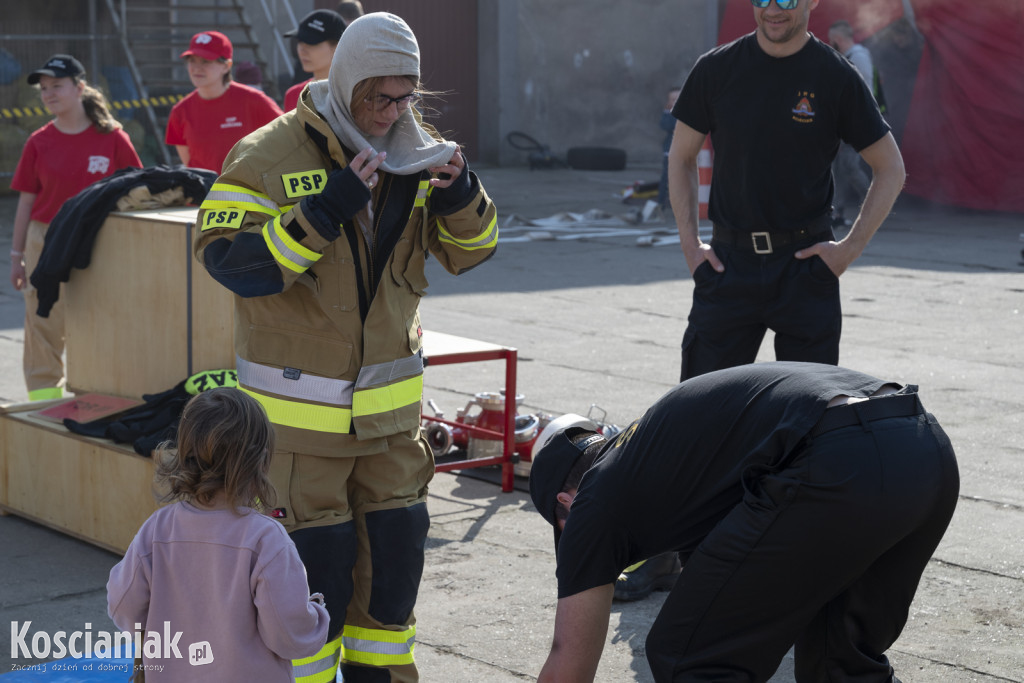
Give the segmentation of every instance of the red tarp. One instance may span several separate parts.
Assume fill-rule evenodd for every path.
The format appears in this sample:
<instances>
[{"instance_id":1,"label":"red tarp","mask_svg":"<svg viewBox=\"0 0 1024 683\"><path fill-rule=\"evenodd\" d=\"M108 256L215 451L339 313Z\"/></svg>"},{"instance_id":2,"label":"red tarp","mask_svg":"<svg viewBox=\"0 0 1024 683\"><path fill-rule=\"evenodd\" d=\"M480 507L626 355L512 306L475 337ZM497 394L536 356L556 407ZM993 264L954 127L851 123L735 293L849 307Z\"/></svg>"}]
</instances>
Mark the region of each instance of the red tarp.
<instances>
[{"instance_id":1,"label":"red tarp","mask_svg":"<svg viewBox=\"0 0 1024 683\"><path fill-rule=\"evenodd\" d=\"M986 0L980 3L961 0L911 0L915 23L924 40L921 57L900 145L908 175L905 192L934 201L973 209L1024 212L1024 48L1024 0ZM854 26L856 40L864 40L903 16L902 0L823 0L810 16L810 31L825 40L829 24L844 18ZM729 0L719 33L719 43L728 42L755 29L752 10L748 0Z\"/></svg>"},{"instance_id":2,"label":"red tarp","mask_svg":"<svg viewBox=\"0 0 1024 683\"><path fill-rule=\"evenodd\" d=\"M924 37L925 43L902 145L908 175L906 192L926 199L976 209L1024 212L1024 47L1024 9L1020 0L989 0L965 3L948 0L913 0L917 27Z\"/></svg>"}]
</instances>

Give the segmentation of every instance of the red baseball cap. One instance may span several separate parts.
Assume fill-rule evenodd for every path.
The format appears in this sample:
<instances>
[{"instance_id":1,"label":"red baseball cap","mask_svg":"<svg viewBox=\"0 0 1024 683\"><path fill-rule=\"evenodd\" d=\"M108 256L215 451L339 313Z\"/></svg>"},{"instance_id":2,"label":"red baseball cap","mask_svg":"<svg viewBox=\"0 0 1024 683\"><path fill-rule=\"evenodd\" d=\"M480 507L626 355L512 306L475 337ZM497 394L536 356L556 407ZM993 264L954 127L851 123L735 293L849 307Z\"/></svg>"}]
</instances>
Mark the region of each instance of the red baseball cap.
<instances>
[{"instance_id":1,"label":"red baseball cap","mask_svg":"<svg viewBox=\"0 0 1024 683\"><path fill-rule=\"evenodd\" d=\"M220 59L231 60L233 52L232 43L225 34L215 31L205 31L195 35L191 40L189 49L182 53L179 57L184 58L192 55L212 61Z\"/></svg>"}]
</instances>

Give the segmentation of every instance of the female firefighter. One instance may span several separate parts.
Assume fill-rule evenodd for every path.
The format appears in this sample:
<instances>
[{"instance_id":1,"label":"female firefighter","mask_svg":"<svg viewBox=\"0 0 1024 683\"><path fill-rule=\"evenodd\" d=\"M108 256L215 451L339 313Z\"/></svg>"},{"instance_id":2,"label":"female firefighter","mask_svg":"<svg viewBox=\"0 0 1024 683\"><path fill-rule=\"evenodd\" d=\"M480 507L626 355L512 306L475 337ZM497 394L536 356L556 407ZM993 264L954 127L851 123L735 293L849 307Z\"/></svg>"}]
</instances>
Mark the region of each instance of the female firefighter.
<instances>
[{"instance_id":1,"label":"female firefighter","mask_svg":"<svg viewBox=\"0 0 1024 683\"><path fill-rule=\"evenodd\" d=\"M424 501L435 464L419 429L423 363L418 304L427 286L423 268L429 252L451 273L460 274L489 258L497 244L496 210L457 146L423 123L415 105L420 93L418 44L405 21L389 13L371 13L356 20L342 33L327 80L311 82L295 109L242 140L227 158L223 173L200 209L195 253L213 277L236 294L235 341L239 387L263 404L278 436L270 473L280 501L273 513L290 532L307 570L311 591L324 593L332 621L326 647L315 657L295 662L297 681L331 680L339 661L346 682L419 680L412 654L415 632L414 605L422 572L429 519Z\"/></svg>"}]
</instances>

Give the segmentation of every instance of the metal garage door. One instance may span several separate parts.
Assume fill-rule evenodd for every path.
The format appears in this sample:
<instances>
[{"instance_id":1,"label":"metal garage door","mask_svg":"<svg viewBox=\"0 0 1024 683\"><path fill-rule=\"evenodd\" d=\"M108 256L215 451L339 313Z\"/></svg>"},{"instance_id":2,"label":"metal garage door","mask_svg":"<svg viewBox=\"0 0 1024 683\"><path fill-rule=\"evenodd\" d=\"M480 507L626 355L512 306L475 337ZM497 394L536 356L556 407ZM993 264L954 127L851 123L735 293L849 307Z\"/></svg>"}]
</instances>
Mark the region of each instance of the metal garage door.
<instances>
[{"instance_id":1,"label":"metal garage door","mask_svg":"<svg viewBox=\"0 0 1024 683\"><path fill-rule=\"evenodd\" d=\"M426 89L446 93L442 99L427 101L439 114L429 121L448 138L460 143L470 161L477 159L479 146L478 129L478 55L477 0L361 0L365 12L388 11L402 17L410 26L416 35L420 46L422 79ZM316 4L318 8L334 9L338 3L320 0Z\"/></svg>"}]
</instances>

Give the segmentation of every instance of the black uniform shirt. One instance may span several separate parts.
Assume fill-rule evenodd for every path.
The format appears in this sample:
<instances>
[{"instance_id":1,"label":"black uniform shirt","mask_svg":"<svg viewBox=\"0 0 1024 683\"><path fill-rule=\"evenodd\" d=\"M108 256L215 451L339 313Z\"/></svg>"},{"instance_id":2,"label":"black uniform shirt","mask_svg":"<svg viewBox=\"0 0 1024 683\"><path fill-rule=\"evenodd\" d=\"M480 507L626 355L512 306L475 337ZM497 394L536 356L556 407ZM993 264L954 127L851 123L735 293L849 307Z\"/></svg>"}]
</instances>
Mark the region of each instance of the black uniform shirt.
<instances>
[{"instance_id":1,"label":"black uniform shirt","mask_svg":"<svg viewBox=\"0 0 1024 683\"><path fill-rule=\"evenodd\" d=\"M714 157L708 217L715 223L739 232L788 231L806 227L829 213L834 191L831 167L842 139L859 151L883 138L890 128L881 115L869 89L854 67L839 53L812 36L799 52L784 58L770 57L759 46L753 33L704 54L694 66L672 111L675 117L698 132L711 134Z\"/></svg>"},{"instance_id":2,"label":"black uniform shirt","mask_svg":"<svg viewBox=\"0 0 1024 683\"><path fill-rule=\"evenodd\" d=\"M741 501L743 472L774 468L794 449L825 412L829 400L838 395L869 396L887 382L851 370L814 363L774 362L742 366L694 377L671 390L607 446L583 478L558 547L558 598L614 582L621 570L638 561L669 550L691 553L719 520Z\"/></svg>"}]
</instances>

